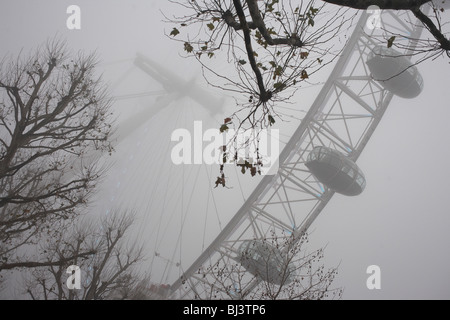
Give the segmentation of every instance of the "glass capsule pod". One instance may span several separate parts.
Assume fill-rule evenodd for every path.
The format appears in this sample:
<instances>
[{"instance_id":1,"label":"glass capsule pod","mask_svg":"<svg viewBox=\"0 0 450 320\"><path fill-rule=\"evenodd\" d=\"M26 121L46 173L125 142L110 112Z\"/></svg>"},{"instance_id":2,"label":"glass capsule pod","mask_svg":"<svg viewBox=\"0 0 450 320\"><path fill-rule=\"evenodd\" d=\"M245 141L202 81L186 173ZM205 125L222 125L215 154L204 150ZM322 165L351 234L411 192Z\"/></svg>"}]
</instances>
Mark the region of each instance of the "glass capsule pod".
<instances>
[{"instance_id":1,"label":"glass capsule pod","mask_svg":"<svg viewBox=\"0 0 450 320\"><path fill-rule=\"evenodd\" d=\"M278 285L287 284L293 281L295 270L292 263L287 263L280 250L267 243L257 240L250 240L242 242L238 250L240 263L251 273L256 276L257 276L270 283Z\"/></svg>"},{"instance_id":2,"label":"glass capsule pod","mask_svg":"<svg viewBox=\"0 0 450 320\"><path fill-rule=\"evenodd\" d=\"M369 55L366 63L371 73L372 78L376 80L386 89L398 96L411 99L419 95L423 89L423 79L419 72L417 67L411 63L408 59L399 52L393 49L382 46L376 46Z\"/></svg>"},{"instance_id":3,"label":"glass capsule pod","mask_svg":"<svg viewBox=\"0 0 450 320\"><path fill-rule=\"evenodd\" d=\"M319 146L313 149L309 154L305 164L313 175L322 183L331 189L338 193L349 196L355 196L361 194L366 185L366 181L364 175L354 161L342 153L327 147Z\"/></svg>"}]
</instances>

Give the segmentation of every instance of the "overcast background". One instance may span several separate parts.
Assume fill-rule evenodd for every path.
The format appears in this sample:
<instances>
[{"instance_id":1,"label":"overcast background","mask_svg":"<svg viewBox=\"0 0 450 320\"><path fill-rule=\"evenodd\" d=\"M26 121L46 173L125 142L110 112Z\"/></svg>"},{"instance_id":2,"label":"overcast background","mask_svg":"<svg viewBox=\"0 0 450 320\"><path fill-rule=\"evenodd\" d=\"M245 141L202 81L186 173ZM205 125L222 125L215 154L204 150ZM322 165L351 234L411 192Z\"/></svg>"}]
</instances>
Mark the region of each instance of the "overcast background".
<instances>
[{"instance_id":1,"label":"overcast background","mask_svg":"<svg viewBox=\"0 0 450 320\"><path fill-rule=\"evenodd\" d=\"M326 264L330 266L340 263L339 274L334 285L345 287L343 299L450 299L450 228L448 184L450 179L449 161L450 157L450 111L449 60L440 59L419 65L426 85L422 94L411 101L394 97L385 115L358 162L367 179L367 188L360 196L349 198L336 195L311 227L313 245L318 247L326 244ZM138 72L129 82L118 81L139 51L187 79L195 77L201 85L200 66L179 56L183 46L168 39L164 34L170 32L172 25L163 23L160 9L164 9L165 1L138 0L106 1L8 1L0 0L0 56L7 54L17 55L22 48L26 52L56 35L66 39L69 47L75 50L97 50L101 62L100 66L115 95L151 91L152 81ZM81 30L66 29L67 7L75 3L81 7ZM381 267L381 290L368 290L366 268L374 264ZM119 117L140 107L141 102L123 100L114 105ZM138 147L143 143L170 142L170 137L163 132L159 138L155 132L136 142ZM300 91L312 100L318 90ZM116 161L122 165L132 158L118 152L122 157ZM230 205L230 211L235 210L242 199L236 199L236 206ZM121 167L124 181L128 172ZM151 123L144 130L153 130ZM122 189L117 192L123 195L127 191ZM106 198L98 201L114 201ZM300 106L307 110L309 105ZM115 177L121 184L121 177ZM151 180L146 181L153 187Z\"/></svg>"}]
</instances>

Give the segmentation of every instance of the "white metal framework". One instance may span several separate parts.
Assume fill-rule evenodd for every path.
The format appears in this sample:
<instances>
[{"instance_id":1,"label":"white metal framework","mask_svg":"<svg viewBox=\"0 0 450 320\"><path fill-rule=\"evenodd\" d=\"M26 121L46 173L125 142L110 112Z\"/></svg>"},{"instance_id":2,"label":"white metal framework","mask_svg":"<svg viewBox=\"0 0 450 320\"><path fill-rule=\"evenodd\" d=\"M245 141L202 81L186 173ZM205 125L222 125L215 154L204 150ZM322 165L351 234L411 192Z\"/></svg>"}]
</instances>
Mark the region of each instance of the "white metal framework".
<instances>
[{"instance_id":1,"label":"white metal framework","mask_svg":"<svg viewBox=\"0 0 450 320\"><path fill-rule=\"evenodd\" d=\"M382 118L393 96L383 85L383 83L374 79L366 63L374 48L380 45L386 45L387 35L384 28L410 35L412 39L417 39L422 30L412 23L407 23L408 19L392 11L383 11L381 18L381 27L370 30L366 26L370 14L363 12L359 21L342 54L318 96L281 153L279 159L279 169L276 175L265 176L250 196L230 221L198 258L171 286L166 297L180 299L209 298L211 293L210 289L215 280L214 270L208 266L237 264L240 260L240 247L244 243L266 238L270 236L287 237L293 234L299 236L306 231L332 198L334 193L314 177L305 165L309 152L318 146L325 146L341 152L356 162ZM241 284L240 290L251 290L260 279L249 275L247 283ZM218 298L230 298L230 292L223 288L223 295L219 294ZM400 39L407 42L407 48L414 48L415 44L406 39ZM235 272L249 272L244 268L238 268ZM234 278L232 274L228 279L231 283Z\"/></svg>"}]
</instances>

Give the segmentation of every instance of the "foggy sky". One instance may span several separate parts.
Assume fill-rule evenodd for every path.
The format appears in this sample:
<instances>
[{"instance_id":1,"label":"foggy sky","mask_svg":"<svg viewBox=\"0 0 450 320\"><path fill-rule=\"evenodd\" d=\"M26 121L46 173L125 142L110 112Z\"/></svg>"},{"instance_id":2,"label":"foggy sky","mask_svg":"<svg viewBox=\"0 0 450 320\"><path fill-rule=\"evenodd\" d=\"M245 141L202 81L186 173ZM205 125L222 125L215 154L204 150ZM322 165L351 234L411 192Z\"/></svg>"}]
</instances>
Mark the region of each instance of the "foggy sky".
<instances>
[{"instance_id":1,"label":"foggy sky","mask_svg":"<svg viewBox=\"0 0 450 320\"><path fill-rule=\"evenodd\" d=\"M450 232L450 211L448 207L448 192L450 148L450 125L449 59L440 59L427 61L419 66L425 85L423 92L416 98L411 100L394 97L384 117L358 161L358 166L363 170L367 180L367 187L360 196L349 198L336 194L312 226L312 248L327 245L325 253L327 266L341 265L334 285L345 287L343 299L450 299ZM146 0L116 1L107 0L86 1L2 1L0 3L0 55L10 54L15 55L23 48L24 53L56 34L67 40L68 46L76 50L96 50L101 60L100 68L105 72L105 80L114 85L114 95L150 91L155 82L137 71L118 84L118 79L131 65L137 51L177 72L185 79L193 79L202 84L200 66L193 61L181 58L182 45L168 39L164 34L170 32L172 25L162 22L162 13L167 2ZM162 148L170 142L170 128L156 127L153 122L139 129L127 143L128 151L136 147L136 157L147 157L149 163L159 156L150 150L153 145ZM159 167L136 168L127 164L135 155L119 148L118 171L106 194L123 195L126 191L134 193L139 190L130 190L130 181L144 172L157 175ZM79 5L82 11L82 29L70 31L66 28L66 8L73 3ZM366 267L376 264L382 269L381 290L368 290L366 286ZM194 103L182 99L181 115L189 115L184 126L189 127L206 110L196 109ZM120 101L114 106L119 115L131 114L142 107L144 99L130 102ZM175 107L159 115L165 121L180 116ZM236 188L234 195L237 199L228 203L230 212L238 208L242 198ZM312 101L317 90L301 91ZM147 191L157 186L148 178ZM148 200L149 196L142 190L141 199ZM222 117L220 113L214 117L216 124ZM256 182L250 182L247 196ZM129 65L119 63L122 59L129 61ZM116 201L104 198L99 200L106 202ZM214 95L224 94L211 89ZM157 97L149 97L150 101L156 101ZM192 220L186 225L199 223ZM208 223L213 223L214 218L209 218ZM308 109L309 105L304 105L300 108ZM119 189L125 185L129 189Z\"/></svg>"}]
</instances>

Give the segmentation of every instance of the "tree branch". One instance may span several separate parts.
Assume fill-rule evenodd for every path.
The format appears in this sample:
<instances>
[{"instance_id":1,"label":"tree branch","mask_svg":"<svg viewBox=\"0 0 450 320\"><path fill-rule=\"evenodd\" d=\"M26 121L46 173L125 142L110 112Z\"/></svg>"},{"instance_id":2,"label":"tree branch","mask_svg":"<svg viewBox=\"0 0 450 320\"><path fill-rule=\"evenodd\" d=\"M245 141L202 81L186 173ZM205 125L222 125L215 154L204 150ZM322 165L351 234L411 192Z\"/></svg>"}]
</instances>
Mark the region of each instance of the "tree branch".
<instances>
[{"instance_id":1,"label":"tree branch","mask_svg":"<svg viewBox=\"0 0 450 320\"><path fill-rule=\"evenodd\" d=\"M9 263L5 263L0 265L0 270L9 270L17 268L34 268L41 267L60 266L73 260L78 258L82 258L87 256L97 254L96 250L90 250L90 251L79 254L69 257L61 259L57 261L37 262L23 262Z\"/></svg>"},{"instance_id":2,"label":"tree branch","mask_svg":"<svg viewBox=\"0 0 450 320\"><path fill-rule=\"evenodd\" d=\"M415 9L411 9L411 10L415 17L423 23L439 43L441 48L445 50L450 50L450 42L442 33L436 26L429 17L424 14L419 8L413 8Z\"/></svg>"},{"instance_id":3,"label":"tree branch","mask_svg":"<svg viewBox=\"0 0 450 320\"><path fill-rule=\"evenodd\" d=\"M288 45L297 47L301 47L304 45L298 36L294 34L290 37L282 38L272 38L270 34L265 25L263 18L260 13L257 2L256 0L247 0L247 4L249 9L249 11L254 23L257 27L259 31L266 41L268 45Z\"/></svg>"},{"instance_id":4,"label":"tree branch","mask_svg":"<svg viewBox=\"0 0 450 320\"><path fill-rule=\"evenodd\" d=\"M233 0L240 22L244 36L245 45L249 61L256 78L259 90L260 100L262 102L266 102L271 99L272 94L266 90L263 78L261 73L259 69L254 55L254 51L252 47L251 40L250 30L240 0Z\"/></svg>"},{"instance_id":5,"label":"tree branch","mask_svg":"<svg viewBox=\"0 0 450 320\"><path fill-rule=\"evenodd\" d=\"M413 8L419 7L424 4L432 0L321 0L328 3L352 8L357 9L366 10L369 6L373 6L373 5L377 6L381 9L405 10L409 10Z\"/></svg>"}]
</instances>

